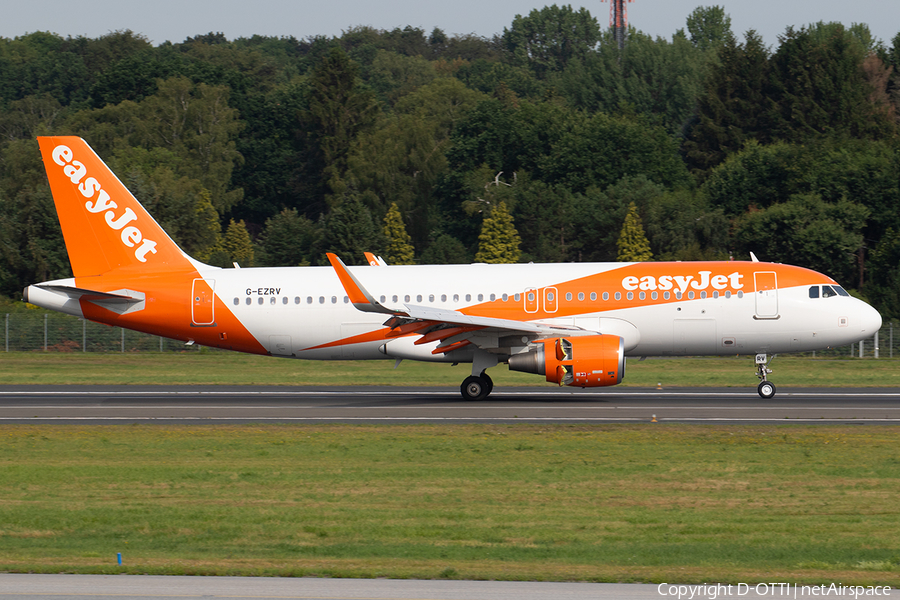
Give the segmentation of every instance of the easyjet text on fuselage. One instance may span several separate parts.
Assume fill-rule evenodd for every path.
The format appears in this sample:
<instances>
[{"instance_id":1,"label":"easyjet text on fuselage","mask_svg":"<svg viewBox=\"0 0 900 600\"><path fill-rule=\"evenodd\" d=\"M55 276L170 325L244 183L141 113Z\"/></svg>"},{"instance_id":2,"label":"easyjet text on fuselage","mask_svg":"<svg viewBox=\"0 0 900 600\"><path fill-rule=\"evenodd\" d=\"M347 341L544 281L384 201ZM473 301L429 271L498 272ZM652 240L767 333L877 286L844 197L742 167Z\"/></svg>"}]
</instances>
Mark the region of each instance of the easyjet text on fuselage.
<instances>
[{"instance_id":1,"label":"easyjet text on fuselage","mask_svg":"<svg viewBox=\"0 0 900 600\"><path fill-rule=\"evenodd\" d=\"M650 275L642 276L628 276L622 279L622 287L629 291L639 290L643 291L668 290L675 290L683 293L689 290L705 290L711 287L715 290L722 290L729 289L740 290L745 286L740 280L745 276L737 271L727 275L721 274L713 275L711 271L700 271L695 275L670 275L654 276Z\"/></svg>"}]
</instances>

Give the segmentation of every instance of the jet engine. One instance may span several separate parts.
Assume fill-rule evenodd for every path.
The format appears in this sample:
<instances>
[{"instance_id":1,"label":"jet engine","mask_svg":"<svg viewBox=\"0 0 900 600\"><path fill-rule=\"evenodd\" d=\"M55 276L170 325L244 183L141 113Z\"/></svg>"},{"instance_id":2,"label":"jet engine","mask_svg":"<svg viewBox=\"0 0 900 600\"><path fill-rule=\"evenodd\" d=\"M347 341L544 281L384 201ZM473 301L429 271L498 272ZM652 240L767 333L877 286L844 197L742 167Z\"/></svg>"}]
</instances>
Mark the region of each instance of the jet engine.
<instances>
[{"instance_id":1,"label":"jet engine","mask_svg":"<svg viewBox=\"0 0 900 600\"><path fill-rule=\"evenodd\" d=\"M508 361L510 370L545 375L547 381L563 385L583 387L596 387L616 385L623 380L625 372L625 361L624 338L613 335L593 335L567 338L552 338L535 341L533 348L529 351L511 356Z\"/></svg>"}]
</instances>

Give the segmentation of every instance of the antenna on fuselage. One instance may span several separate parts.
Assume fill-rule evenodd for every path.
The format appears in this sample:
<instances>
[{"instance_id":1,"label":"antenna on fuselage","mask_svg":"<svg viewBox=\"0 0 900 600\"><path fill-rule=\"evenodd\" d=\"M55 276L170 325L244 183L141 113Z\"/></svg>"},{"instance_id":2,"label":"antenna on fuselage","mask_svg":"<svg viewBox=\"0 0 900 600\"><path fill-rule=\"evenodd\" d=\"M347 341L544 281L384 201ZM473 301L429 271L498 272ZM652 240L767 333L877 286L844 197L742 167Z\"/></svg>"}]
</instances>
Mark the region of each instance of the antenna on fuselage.
<instances>
[{"instance_id":1,"label":"antenna on fuselage","mask_svg":"<svg viewBox=\"0 0 900 600\"><path fill-rule=\"evenodd\" d=\"M751 250L750 255L750 257L752 262L760 262L759 260L753 252Z\"/></svg>"}]
</instances>

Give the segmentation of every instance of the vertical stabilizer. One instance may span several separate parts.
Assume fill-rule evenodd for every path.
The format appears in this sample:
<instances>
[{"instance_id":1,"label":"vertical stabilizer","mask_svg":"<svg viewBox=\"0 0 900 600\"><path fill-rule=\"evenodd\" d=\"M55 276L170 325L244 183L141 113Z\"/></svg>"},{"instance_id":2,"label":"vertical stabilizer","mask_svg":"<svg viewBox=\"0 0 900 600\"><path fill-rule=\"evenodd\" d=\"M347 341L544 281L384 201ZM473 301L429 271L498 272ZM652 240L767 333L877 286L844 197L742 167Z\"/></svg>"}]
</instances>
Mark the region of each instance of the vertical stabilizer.
<instances>
[{"instance_id":1,"label":"vertical stabilizer","mask_svg":"<svg viewBox=\"0 0 900 600\"><path fill-rule=\"evenodd\" d=\"M132 267L148 271L183 270L192 268L192 263L83 139L69 136L38 137L43 160L74 275L78 277L95 276L117 269Z\"/></svg>"}]
</instances>

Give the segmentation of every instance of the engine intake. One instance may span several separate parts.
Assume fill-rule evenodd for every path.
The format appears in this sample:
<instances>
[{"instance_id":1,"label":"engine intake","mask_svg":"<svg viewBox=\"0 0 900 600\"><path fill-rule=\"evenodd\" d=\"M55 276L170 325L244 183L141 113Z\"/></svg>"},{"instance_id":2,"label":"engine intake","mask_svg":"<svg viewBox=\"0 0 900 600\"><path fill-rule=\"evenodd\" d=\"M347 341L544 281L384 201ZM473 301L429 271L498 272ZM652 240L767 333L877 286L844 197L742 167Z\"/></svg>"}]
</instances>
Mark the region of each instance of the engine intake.
<instances>
[{"instance_id":1,"label":"engine intake","mask_svg":"<svg viewBox=\"0 0 900 600\"><path fill-rule=\"evenodd\" d=\"M510 370L545 375L547 381L563 385L583 387L596 387L616 385L623 380L625 372L625 360L624 339L614 335L594 335L565 338L552 338L535 341L536 347L527 352L511 356L508 361Z\"/></svg>"}]
</instances>

